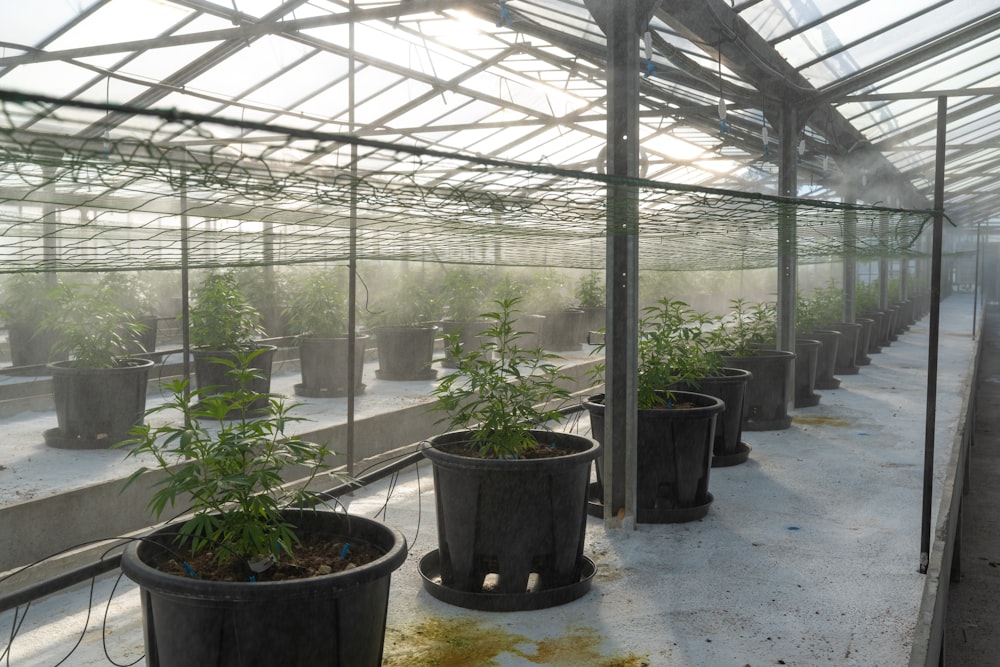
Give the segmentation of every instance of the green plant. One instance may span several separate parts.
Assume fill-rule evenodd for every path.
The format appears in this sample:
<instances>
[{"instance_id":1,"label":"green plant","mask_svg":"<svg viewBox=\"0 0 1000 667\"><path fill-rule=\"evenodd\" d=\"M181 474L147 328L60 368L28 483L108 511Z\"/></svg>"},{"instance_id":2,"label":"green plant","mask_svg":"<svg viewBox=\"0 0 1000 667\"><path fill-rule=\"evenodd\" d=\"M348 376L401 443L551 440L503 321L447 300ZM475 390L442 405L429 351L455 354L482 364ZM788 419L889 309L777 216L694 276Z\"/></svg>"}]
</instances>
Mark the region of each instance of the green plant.
<instances>
[{"instance_id":1,"label":"green plant","mask_svg":"<svg viewBox=\"0 0 1000 667\"><path fill-rule=\"evenodd\" d=\"M566 292L566 276L552 269L546 269L535 272L526 283L526 294L524 298L524 310L533 313L545 313L565 310L570 300Z\"/></svg>"},{"instance_id":2,"label":"green plant","mask_svg":"<svg viewBox=\"0 0 1000 667\"><path fill-rule=\"evenodd\" d=\"M844 310L844 296L843 291L832 279L825 287L817 288L809 299L811 313L820 325L839 322L843 320Z\"/></svg>"},{"instance_id":3,"label":"green plant","mask_svg":"<svg viewBox=\"0 0 1000 667\"><path fill-rule=\"evenodd\" d=\"M109 291L116 304L122 309L130 313L135 317L152 316L156 311L155 287L153 281L145 274L122 272L110 272L100 275L99 282L101 288Z\"/></svg>"},{"instance_id":4,"label":"green plant","mask_svg":"<svg viewBox=\"0 0 1000 667\"><path fill-rule=\"evenodd\" d=\"M310 272L292 279L290 286L290 302L284 313L297 334L322 338L332 338L346 335L348 328L348 306L342 277L333 272L324 270Z\"/></svg>"},{"instance_id":5,"label":"green plant","mask_svg":"<svg viewBox=\"0 0 1000 667\"><path fill-rule=\"evenodd\" d=\"M247 300L238 285L234 272L214 272L208 274L193 294L193 302L190 312L190 335L192 344L209 349L235 351L253 347L255 338L264 334L261 324L261 315Z\"/></svg>"},{"instance_id":6,"label":"green plant","mask_svg":"<svg viewBox=\"0 0 1000 667\"><path fill-rule=\"evenodd\" d=\"M734 299L730 301L732 310L723 328L724 334L721 339L731 356L753 356L759 347L774 343L777 332L777 316L776 305L772 302L761 302L751 306L744 299Z\"/></svg>"},{"instance_id":7,"label":"green plant","mask_svg":"<svg viewBox=\"0 0 1000 667\"><path fill-rule=\"evenodd\" d=\"M606 288L603 276L594 271L581 278L578 282L575 293L577 305L582 308L597 308L605 305Z\"/></svg>"},{"instance_id":8,"label":"green plant","mask_svg":"<svg viewBox=\"0 0 1000 667\"><path fill-rule=\"evenodd\" d=\"M290 414L297 404L288 404L273 394L259 394L250 388L257 372L250 363L261 350L237 353L236 360L216 360L228 366L237 389L222 392L213 387L189 390L188 380L176 380L167 384L171 397L163 404L146 411L146 416L169 412L174 419L155 427L150 423L132 429L133 438L117 446L135 446L126 457L150 456L156 465L139 467L125 482L126 488L152 469L163 474L148 505L155 518L179 503L190 503L191 517L183 523L179 533L181 546L189 544L193 554L212 550L219 564L234 559L249 563L293 555L299 542L294 526L282 518L281 510L293 506L314 507L320 498L309 486L318 474L330 468L324 461L331 452L325 447L285 433L290 424L303 420ZM287 486L282 472L293 466L303 466L310 472L305 482ZM268 406L262 411L252 406L266 395ZM226 417L236 411L237 419Z\"/></svg>"},{"instance_id":9,"label":"green plant","mask_svg":"<svg viewBox=\"0 0 1000 667\"><path fill-rule=\"evenodd\" d=\"M94 284L82 283L78 284L62 283L49 295L55 300L56 308L50 312L41 323L41 328L53 331L57 338L56 349L71 356L71 366L79 368L113 368L119 366L121 358L128 355L131 344L146 327L137 321L135 314L125 309L121 304L116 284L102 282Z\"/></svg>"},{"instance_id":10,"label":"green plant","mask_svg":"<svg viewBox=\"0 0 1000 667\"><path fill-rule=\"evenodd\" d=\"M879 305L879 289L878 280L869 282L857 281L855 288L855 301L857 313L866 312L877 310Z\"/></svg>"},{"instance_id":11,"label":"green plant","mask_svg":"<svg viewBox=\"0 0 1000 667\"><path fill-rule=\"evenodd\" d=\"M0 307L0 314L9 323L22 323L28 325L37 325L48 316L57 306L58 281L52 281L50 285L43 274L16 274L8 279L3 285L2 307Z\"/></svg>"},{"instance_id":12,"label":"green plant","mask_svg":"<svg viewBox=\"0 0 1000 667\"><path fill-rule=\"evenodd\" d=\"M442 279L442 295L443 317L458 322L467 322L476 319L489 300L489 291L492 285L491 274L482 268L462 267L453 267L446 270Z\"/></svg>"},{"instance_id":13,"label":"green plant","mask_svg":"<svg viewBox=\"0 0 1000 667\"><path fill-rule=\"evenodd\" d=\"M434 390L436 402L432 409L445 412L448 416L438 421L448 423L449 430L471 429L471 444L483 458L523 458L527 452L540 446L530 431L551 422L558 422L565 416L557 409L549 407L552 401L569 398L569 392L557 384L566 378L554 362L558 356L543 352L541 348L525 348L518 344L522 334L514 326L519 299L498 299L496 311L481 314L491 325L484 335L484 341L477 349L463 349L458 333L445 337L456 359L456 371L444 378Z\"/></svg>"},{"instance_id":14,"label":"green plant","mask_svg":"<svg viewBox=\"0 0 1000 667\"><path fill-rule=\"evenodd\" d=\"M427 322L436 319L437 304L425 281L416 275L403 273L397 277L391 288L375 299L370 320L374 326L397 327L409 327L422 326Z\"/></svg>"},{"instance_id":15,"label":"green plant","mask_svg":"<svg viewBox=\"0 0 1000 667\"><path fill-rule=\"evenodd\" d=\"M718 375L724 365L722 351L726 339L717 319L705 313L698 313L683 301L662 298L657 304L646 307L642 311L637 352L638 408L645 409L657 407L673 401L671 389L679 385L697 387L700 379ZM603 376L604 364L599 364L593 372L598 378ZM596 349L603 350L603 344Z\"/></svg>"}]
</instances>

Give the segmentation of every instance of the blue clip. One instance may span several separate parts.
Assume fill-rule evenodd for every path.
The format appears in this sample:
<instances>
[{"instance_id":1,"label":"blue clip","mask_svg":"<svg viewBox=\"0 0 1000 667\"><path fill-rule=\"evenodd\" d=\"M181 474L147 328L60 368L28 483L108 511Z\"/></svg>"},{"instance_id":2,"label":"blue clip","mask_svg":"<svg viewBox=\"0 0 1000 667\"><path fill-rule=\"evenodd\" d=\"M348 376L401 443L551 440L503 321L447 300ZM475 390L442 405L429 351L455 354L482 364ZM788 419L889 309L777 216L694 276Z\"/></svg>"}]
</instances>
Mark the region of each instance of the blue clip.
<instances>
[{"instance_id":1,"label":"blue clip","mask_svg":"<svg viewBox=\"0 0 1000 667\"><path fill-rule=\"evenodd\" d=\"M256 583L256 579L255 575L251 574L250 577L249 581L252 583Z\"/></svg>"},{"instance_id":2,"label":"blue clip","mask_svg":"<svg viewBox=\"0 0 1000 667\"><path fill-rule=\"evenodd\" d=\"M343 548L339 556L341 560L345 559L348 553L349 549L349 543L345 543Z\"/></svg>"},{"instance_id":3,"label":"blue clip","mask_svg":"<svg viewBox=\"0 0 1000 667\"><path fill-rule=\"evenodd\" d=\"M496 27L511 26L513 21L510 17L510 12L507 6L506 0L500 0L500 20L496 23Z\"/></svg>"},{"instance_id":4,"label":"blue clip","mask_svg":"<svg viewBox=\"0 0 1000 667\"><path fill-rule=\"evenodd\" d=\"M720 121L720 128L719 133L722 134L729 134L730 132L729 126L725 120L721 120L723 121Z\"/></svg>"},{"instance_id":5,"label":"blue clip","mask_svg":"<svg viewBox=\"0 0 1000 667\"><path fill-rule=\"evenodd\" d=\"M648 78L656 75L655 64L651 59L647 59L646 66L646 71L644 77Z\"/></svg>"},{"instance_id":6,"label":"blue clip","mask_svg":"<svg viewBox=\"0 0 1000 667\"><path fill-rule=\"evenodd\" d=\"M186 562L182 562L182 566L189 575L194 578L198 578L198 576L194 569Z\"/></svg>"}]
</instances>

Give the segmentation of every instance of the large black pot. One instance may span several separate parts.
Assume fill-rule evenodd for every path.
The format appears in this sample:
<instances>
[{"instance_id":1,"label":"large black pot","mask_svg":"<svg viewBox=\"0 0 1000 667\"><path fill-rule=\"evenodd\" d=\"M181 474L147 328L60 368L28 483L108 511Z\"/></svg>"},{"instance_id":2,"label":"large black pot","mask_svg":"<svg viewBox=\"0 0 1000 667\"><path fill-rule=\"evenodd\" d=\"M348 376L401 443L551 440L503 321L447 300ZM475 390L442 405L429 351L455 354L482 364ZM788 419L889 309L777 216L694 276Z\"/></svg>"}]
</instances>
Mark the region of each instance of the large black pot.
<instances>
[{"instance_id":1,"label":"large black pot","mask_svg":"<svg viewBox=\"0 0 1000 667\"><path fill-rule=\"evenodd\" d=\"M470 594L458 599L443 595L433 586L426 589L442 600L482 609L493 609L490 598L504 598L505 609L517 609L509 603L523 603L523 608L540 608L530 598L535 594L574 586L580 581L584 566L584 546L590 466L601 450L596 440L573 434L536 430L535 439L575 452L564 456L515 460L466 457L449 451L448 446L459 446L469 439L469 431L456 431L433 437L422 451L433 467L439 550L440 587Z\"/></svg>"},{"instance_id":2,"label":"large black pot","mask_svg":"<svg viewBox=\"0 0 1000 667\"><path fill-rule=\"evenodd\" d=\"M705 516L712 501L708 488L717 419L726 406L715 396L674 390L673 395L678 403L688 403L691 407L639 409L637 422L636 521L640 523L675 523L695 520ZM603 444L605 423L604 395L596 395L583 402L590 414L592 434Z\"/></svg>"},{"instance_id":3,"label":"large black pot","mask_svg":"<svg viewBox=\"0 0 1000 667\"><path fill-rule=\"evenodd\" d=\"M437 372L432 367L436 328L432 326L415 326L413 327L377 327L375 331L379 363L376 375L378 379L397 381L409 381L435 379Z\"/></svg>"},{"instance_id":4,"label":"large black pot","mask_svg":"<svg viewBox=\"0 0 1000 667\"><path fill-rule=\"evenodd\" d=\"M810 333L809 337L818 340L822 343L817 359L815 388L821 390L837 389L840 385L840 379L834 376L836 366L837 356L842 335L839 331L818 329Z\"/></svg>"},{"instance_id":5,"label":"large black pot","mask_svg":"<svg viewBox=\"0 0 1000 667\"><path fill-rule=\"evenodd\" d=\"M794 399L794 376L792 372L792 364L795 359L795 353L787 351L759 349L751 356L725 356L724 361L727 366L742 368L754 374L747 388L747 408L743 428L750 431L779 430L790 428L792 420L787 411Z\"/></svg>"},{"instance_id":6,"label":"large black pot","mask_svg":"<svg viewBox=\"0 0 1000 667\"><path fill-rule=\"evenodd\" d=\"M209 665L216 667L312 667L316 665L335 667L376 667L381 664L391 573L401 565L407 556L405 539L398 531L372 519L327 511L288 512L287 518L298 527L299 534L320 534L332 540L371 544L384 553L381 558L350 570L303 579L261 582L219 582L165 573L149 564L168 550L179 526L170 525L126 547L122 560L122 572L140 586L147 666L154 667Z\"/></svg>"},{"instance_id":7,"label":"large black pot","mask_svg":"<svg viewBox=\"0 0 1000 667\"><path fill-rule=\"evenodd\" d=\"M126 343L126 352L130 355L140 355L154 352L156 347L158 328L158 317L154 316L143 316L136 319L141 328L137 333L126 335L129 339Z\"/></svg>"},{"instance_id":8,"label":"large black pot","mask_svg":"<svg viewBox=\"0 0 1000 667\"><path fill-rule=\"evenodd\" d=\"M871 358L867 355L881 352L881 347L878 343L877 338L877 332L879 325L880 317L869 315L855 318L855 323L862 325L858 335L857 353L855 360L858 366L863 366L871 364Z\"/></svg>"},{"instance_id":9,"label":"large black pot","mask_svg":"<svg viewBox=\"0 0 1000 667\"><path fill-rule=\"evenodd\" d=\"M198 389L209 389L210 392L227 393L240 390L239 381L230 374L232 367L226 363L221 363L217 360L239 365L239 357L236 352L227 350L217 350L197 349L192 351ZM272 361L277 348L271 344L257 348L262 351L251 360L250 366L258 372L256 376L245 389L262 395L247 408L252 411L262 411L268 407L269 401L267 396L270 392ZM236 418L240 416L237 410L232 410L225 417Z\"/></svg>"},{"instance_id":10,"label":"large black pot","mask_svg":"<svg viewBox=\"0 0 1000 667\"><path fill-rule=\"evenodd\" d=\"M484 341L483 334L492 327L495 323L485 320L459 321L446 320L438 323L445 336L452 335L458 331L460 345L463 352L477 350ZM453 354L452 347L445 341L444 358L441 363L442 367L454 369L457 365L457 360Z\"/></svg>"},{"instance_id":11,"label":"large black pot","mask_svg":"<svg viewBox=\"0 0 1000 667\"><path fill-rule=\"evenodd\" d=\"M48 369L52 376L52 388L58 427L44 432L47 445L60 448L85 449L105 448L128 438L130 429L143 422L149 372L154 362L147 359L132 358L123 360L119 367L107 369L76 368L68 361L50 363Z\"/></svg>"},{"instance_id":12,"label":"large black pot","mask_svg":"<svg viewBox=\"0 0 1000 667\"><path fill-rule=\"evenodd\" d=\"M815 393L819 354L822 345L821 341L807 337L797 337L795 347L795 373L794 404L795 408L811 407L816 405L820 402L821 396Z\"/></svg>"},{"instance_id":13,"label":"large black pot","mask_svg":"<svg viewBox=\"0 0 1000 667\"><path fill-rule=\"evenodd\" d=\"M58 336L54 331L41 329L36 325L31 325L19 322L11 322L8 326L8 342L10 350L12 367L20 367L46 364L52 362L65 360L69 357L66 353L58 351Z\"/></svg>"},{"instance_id":14,"label":"large black pot","mask_svg":"<svg viewBox=\"0 0 1000 667\"><path fill-rule=\"evenodd\" d=\"M742 431L746 408L746 391L753 374L745 369L735 368L722 368L721 375L701 378L695 383L677 388L682 390L704 394L715 397L723 401L725 408L717 419L713 446L712 467L723 467L735 465L745 462L749 458L750 447L742 441Z\"/></svg>"},{"instance_id":15,"label":"large black pot","mask_svg":"<svg viewBox=\"0 0 1000 667\"><path fill-rule=\"evenodd\" d=\"M838 348L835 372L841 375L851 375L860 373L856 361L859 345L859 337L862 328L861 324L841 322L824 325L824 328L838 331L842 335Z\"/></svg>"},{"instance_id":16,"label":"large black pot","mask_svg":"<svg viewBox=\"0 0 1000 667\"><path fill-rule=\"evenodd\" d=\"M552 351L572 351L580 349L586 338L584 311L577 309L567 309L562 311L549 312L543 313L545 317L541 335L541 344L544 349Z\"/></svg>"},{"instance_id":17,"label":"large black pot","mask_svg":"<svg viewBox=\"0 0 1000 667\"><path fill-rule=\"evenodd\" d=\"M335 397L348 395L348 364L349 338L345 336L336 338L325 338L305 337L300 340L300 366L302 383L294 385L294 390L297 395L312 397ZM352 374L355 394L363 393L365 386L362 381L366 346L369 336L365 335L356 335L355 340L354 373Z\"/></svg>"}]
</instances>

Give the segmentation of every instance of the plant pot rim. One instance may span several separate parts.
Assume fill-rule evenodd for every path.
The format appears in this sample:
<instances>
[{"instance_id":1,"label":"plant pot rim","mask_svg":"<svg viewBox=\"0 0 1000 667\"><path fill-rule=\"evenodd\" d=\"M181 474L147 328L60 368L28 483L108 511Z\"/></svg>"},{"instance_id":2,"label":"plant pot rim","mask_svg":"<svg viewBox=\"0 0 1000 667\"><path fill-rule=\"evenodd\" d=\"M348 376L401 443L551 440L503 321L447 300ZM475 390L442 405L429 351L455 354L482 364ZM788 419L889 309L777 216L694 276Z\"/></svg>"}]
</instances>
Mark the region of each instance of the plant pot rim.
<instances>
[{"instance_id":1,"label":"plant pot rim","mask_svg":"<svg viewBox=\"0 0 1000 667\"><path fill-rule=\"evenodd\" d=\"M373 330L376 334L380 331L398 331L413 330L418 331L437 330L437 325L430 323L425 324L409 325L382 325L373 327Z\"/></svg>"},{"instance_id":2,"label":"plant pot rim","mask_svg":"<svg viewBox=\"0 0 1000 667\"><path fill-rule=\"evenodd\" d=\"M400 567L407 557L407 541L398 529L375 519L320 508L316 513L337 516L339 521L357 522L392 539L389 549L374 561L348 570L306 578L256 582L246 581L223 581L205 580L164 572L146 563L139 550L154 538L178 532L182 521L169 523L130 543L124 548L121 569L129 578L141 586L153 589L162 594L195 599L220 600L226 603L257 600L280 594L283 598L314 597L316 588L335 583L338 589L352 588L380 578ZM350 537L350 530L345 533L342 537Z\"/></svg>"},{"instance_id":3,"label":"plant pot rim","mask_svg":"<svg viewBox=\"0 0 1000 667\"><path fill-rule=\"evenodd\" d=\"M438 447L439 444L458 442L467 439L472 430L462 429L436 435L425 440L420 449L424 456L436 464L443 464L453 468L459 468L471 470L536 471L568 465L578 462L588 462L599 455L601 446L595 439L578 434L540 429L533 429L532 433L540 434L547 438L569 441L577 441L580 445L580 450L568 455L544 458L526 459L489 459L464 456L448 452Z\"/></svg>"},{"instance_id":4,"label":"plant pot rim","mask_svg":"<svg viewBox=\"0 0 1000 667\"><path fill-rule=\"evenodd\" d=\"M725 402L714 396L692 391L674 390L670 392L676 396L689 397L699 397L695 400L706 403L706 405L677 409L665 407L649 408L638 408L639 415L654 414L682 414L699 415L705 412L722 412L725 408ZM605 394L597 394L585 399L584 406L592 412L603 413L605 408L604 400Z\"/></svg>"},{"instance_id":5,"label":"plant pot rim","mask_svg":"<svg viewBox=\"0 0 1000 667\"><path fill-rule=\"evenodd\" d=\"M126 372L137 369L146 368L153 366L155 362L150 359L139 356L140 357L125 357L119 360L121 365L110 368L105 368L85 367L75 366L73 360L66 360L49 362L45 365L51 372L62 374L106 372Z\"/></svg>"},{"instance_id":6,"label":"plant pot rim","mask_svg":"<svg viewBox=\"0 0 1000 667\"><path fill-rule=\"evenodd\" d=\"M192 347L192 353L202 355L215 354L213 355L228 354L232 355L240 352L254 351L261 350L278 350L277 345L260 343L238 348L215 348L204 346L196 346Z\"/></svg>"},{"instance_id":7,"label":"plant pot rim","mask_svg":"<svg viewBox=\"0 0 1000 667\"><path fill-rule=\"evenodd\" d=\"M727 359L736 359L759 358L769 357L771 358L794 357L795 352L763 348L757 348L752 354L746 355L735 355L728 351L723 353L723 357Z\"/></svg>"},{"instance_id":8,"label":"plant pot rim","mask_svg":"<svg viewBox=\"0 0 1000 667\"><path fill-rule=\"evenodd\" d=\"M302 335L297 337L302 341L336 341L347 340L351 337L345 332L345 333L333 336ZM371 337L366 333L355 333L355 340L365 340Z\"/></svg>"}]
</instances>

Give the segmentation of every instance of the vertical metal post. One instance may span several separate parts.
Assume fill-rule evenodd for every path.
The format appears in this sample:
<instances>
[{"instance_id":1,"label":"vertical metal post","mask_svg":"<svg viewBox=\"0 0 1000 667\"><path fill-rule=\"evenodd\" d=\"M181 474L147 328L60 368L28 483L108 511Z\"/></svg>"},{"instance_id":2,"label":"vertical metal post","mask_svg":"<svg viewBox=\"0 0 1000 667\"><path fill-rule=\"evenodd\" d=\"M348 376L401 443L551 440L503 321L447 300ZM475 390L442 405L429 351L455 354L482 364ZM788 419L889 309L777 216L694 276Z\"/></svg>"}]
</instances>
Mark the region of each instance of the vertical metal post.
<instances>
[{"instance_id":1,"label":"vertical metal post","mask_svg":"<svg viewBox=\"0 0 1000 667\"><path fill-rule=\"evenodd\" d=\"M348 475L354 475L355 451L355 411L356 397L354 377L356 360L357 256L358 152L357 144L351 144L351 171L348 288L348 320L346 420L346 470ZM354 22L350 21L349 27L348 131L353 134L355 127L355 35ZM350 0L349 11L353 14L356 8L354 0Z\"/></svg>"},{"instance_id":2,"label":"vertical metal post","mask_svg":"<svg viewBox=\"0 0 1000 667\"><path fill-rule=\"evenodd\" d=\"M634 519L636 507L636 449L638 404L637 389L638 300L637 291L638 265L638 193L634 185L617 181L609 186L607 218L607 268L606 377L605 400L604 502L605 522L614 525L618 518ZM639 53L635 2L615 2L611 9L606 33L608 42L608 174L615 177L634 178L638 176L638 109Z\"/></svg>"},{"instance_id":3,"label":"vertical metal post","mask_svg":"<svg viewBox=\"0 0 1000 667\"><path fill-rule=\"evenodd\" d=\"M942 265L945 149L946 141L947 97L941 96L938 101L933 217L930 299L930 316L928 350L928 367L925 435L921 546L919 572L927 573L931 541L931 518L934 464L937 376Z\"/></svg>"},{"instance_id":4,"label":"vertical metal post","mask_svg":"<svg viewBox=\"0 0 1000 667\"><path fill-rule=\"evenodd\" d=\"M855 323L855 317L857 269L856 263L857 241L857 225L856 212L852 210L844 210L844 234L843 286L844 302L844 322ZM852 189L845 193L844 199L845 203L852 204L858 203L852 184Z\"/></svg>"},{"instance_id":5,"label":"vertical metal post","mask_svg":"<svg viewBox=\"0 0 1000 667\"><path fill-rule=\"evenodd\" d=\"M974 340L976 336L976 325L978 314L978 306L980 294L980 284L981 280L980 269L980 257L982 253L981 232L981 220L977 224L976 250L973 285L974 291L972 334Z\"/></svg>"},{"instance_id":6,"label":"vertical metal post","mask_svg":"<svg viewBox=\"0 0 1000 667\"><path fill-rule=\"evenodd\" d=\"M797 273L796 251L797 247L796 212L794 205L783 205L779 212L778 245L778 255L777 316L778 320L777 349L795 352L796 309L797 289L796 283ZM781 159L779 173L779 194L788 197L797 197L797 160L796 141L799 131L796 112L791 103L784 103L781 113ZM795 382L793 374L791 382ZM789 397L794 393L788 392Z\"/></svg>"},{"instance_id":7,"label":"vertical metal post","mask_svg":"<svg viewBox=\"0 0 1000 667\"><path fill-rule=\"evenodd\" d=\"M179 201L180 209L181 257L181 324L182 346L182 359L183 377L189 381L191 376L190 327L190 286L189 263L190 259L188 206L186 178L182 177ZM190 398L190 380L184 388L185 398Z\"/></svg>"},{"instance_id":8,"label":"vertical metal post","mask_svg":"<svg viewBox=\"0 0 1000 667\"><path fill-rule=\"evenodd\" d=\"M879 238L881 249L878 262L878 276L879 286L878 309L885 311L888 307L889 259L887 255L888 241L888 214L883 212L880 216L879 223Z\"/></svg>"}]
</instances>

